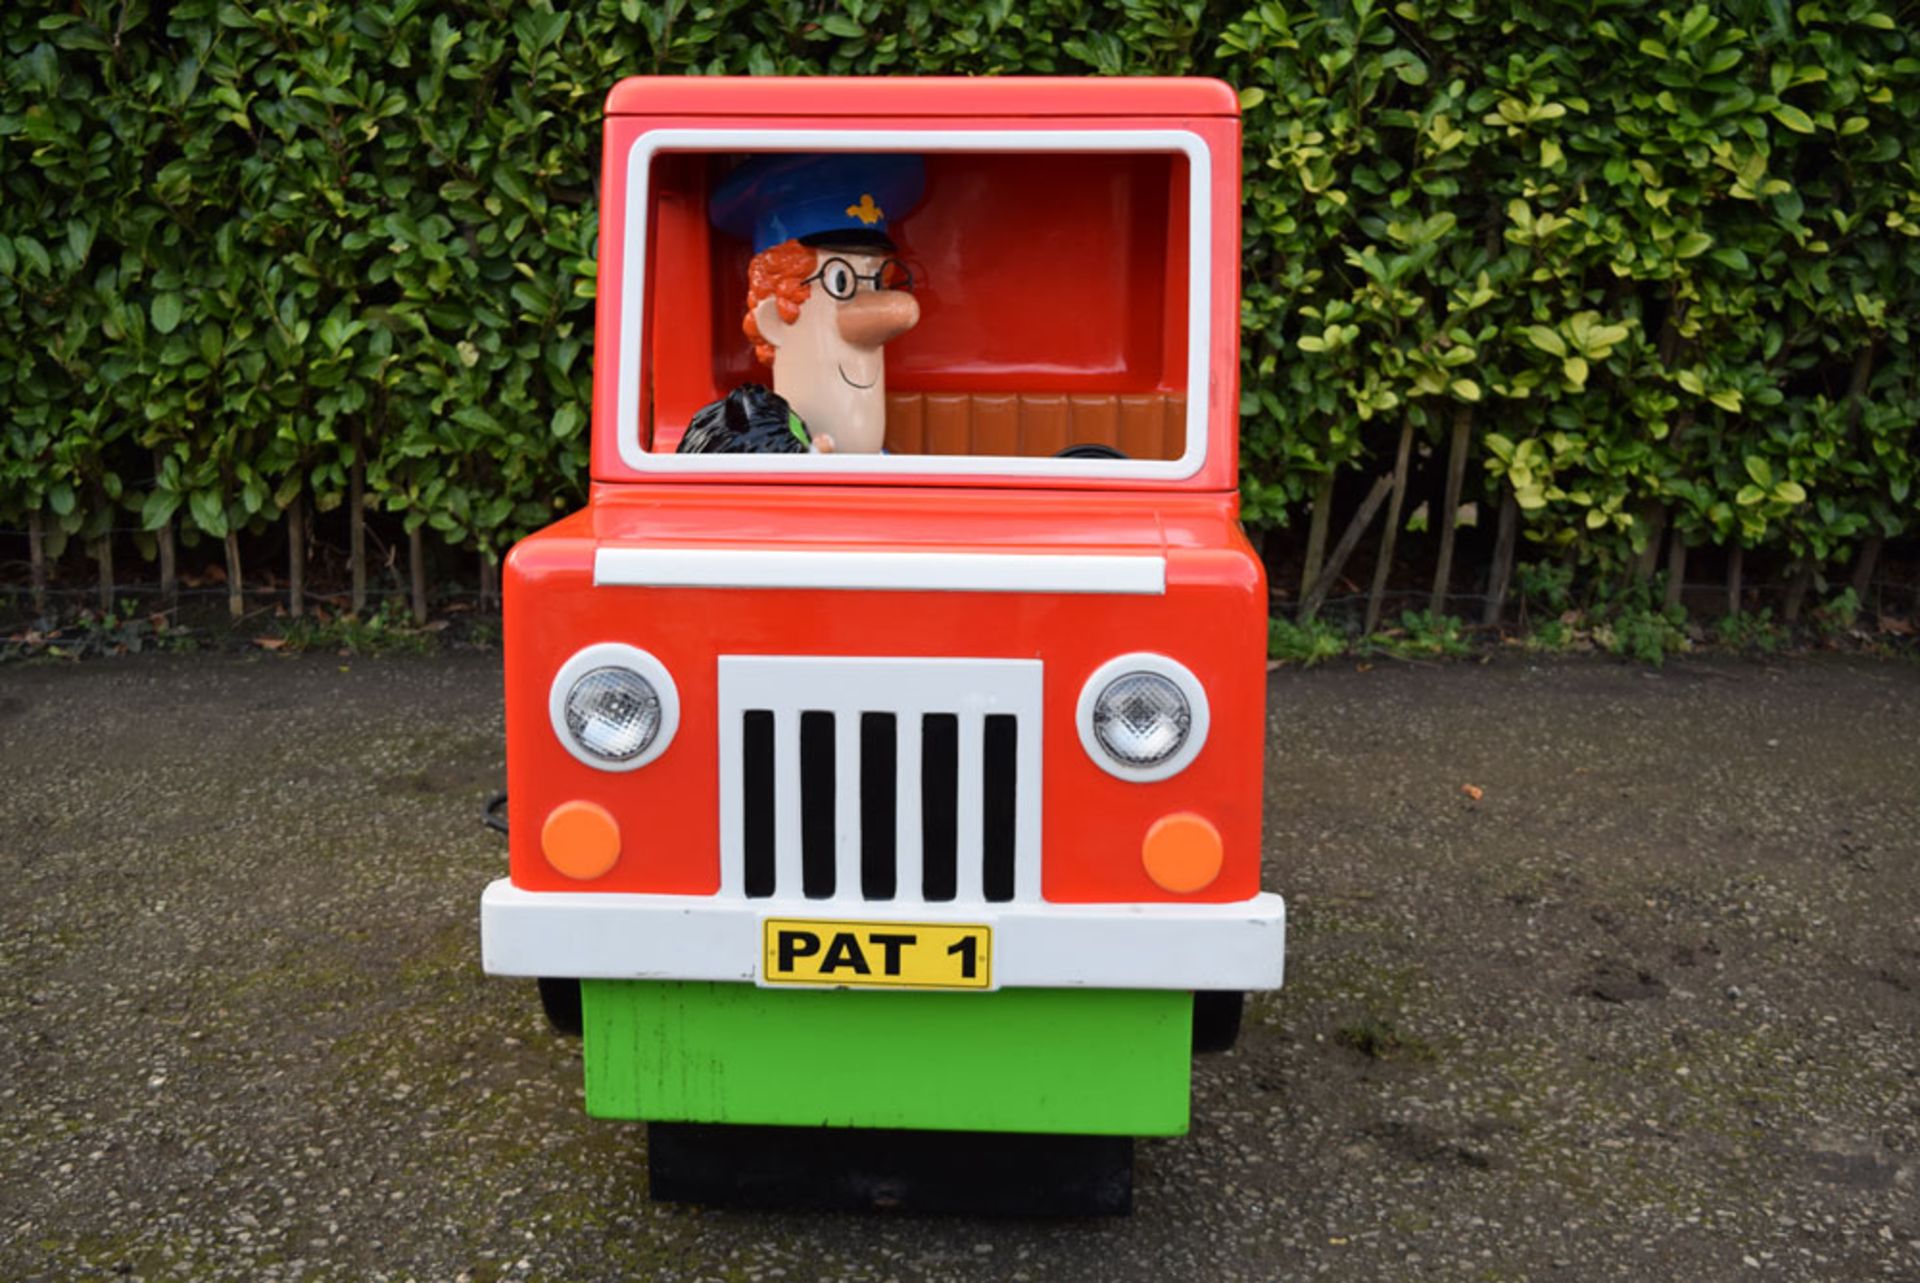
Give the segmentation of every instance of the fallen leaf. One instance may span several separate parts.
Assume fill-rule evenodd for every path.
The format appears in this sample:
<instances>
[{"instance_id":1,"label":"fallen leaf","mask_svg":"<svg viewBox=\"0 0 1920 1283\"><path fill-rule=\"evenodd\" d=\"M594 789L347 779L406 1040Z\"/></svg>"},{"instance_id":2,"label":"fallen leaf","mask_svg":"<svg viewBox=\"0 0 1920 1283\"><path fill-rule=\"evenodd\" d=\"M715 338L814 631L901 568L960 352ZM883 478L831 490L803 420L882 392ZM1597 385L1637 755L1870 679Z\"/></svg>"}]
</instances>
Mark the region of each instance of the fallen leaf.
<instances>
[{"instance_id":1,"label":"fallen leaf","mask_svg":"<svg viewBox=\"0 0 1920 1283\"><path fill-rule=\"evenodd\" d=\"M1906 636L1911 635L1915 632L1915 626L1911 620L1887 615L1880 615L1877 622L1881 632L1896 635Z\"/></svg>"},{"instance_id":2,"label":"fallen leaf","mask_svg":"<svg viewBox=\"0 0 1920 1283\"><path fill-rule=\"evenodd\" d=\"M287 639L274 637L260 637L254 639L254 644L260 648L272 651L277 651L285 647Z\"/></svg>"},{"instance_id":3,"label":"fallen leaf","mask_svg":"<svg viewBox=\"0 0 1920 1283\"><path fill-rule=\"evenodd\" d=\"M1472 784L1462 784L1460 791L1472 801L1480 801L1484 795L1484 790Z\"/></svg>"}]
</instances>

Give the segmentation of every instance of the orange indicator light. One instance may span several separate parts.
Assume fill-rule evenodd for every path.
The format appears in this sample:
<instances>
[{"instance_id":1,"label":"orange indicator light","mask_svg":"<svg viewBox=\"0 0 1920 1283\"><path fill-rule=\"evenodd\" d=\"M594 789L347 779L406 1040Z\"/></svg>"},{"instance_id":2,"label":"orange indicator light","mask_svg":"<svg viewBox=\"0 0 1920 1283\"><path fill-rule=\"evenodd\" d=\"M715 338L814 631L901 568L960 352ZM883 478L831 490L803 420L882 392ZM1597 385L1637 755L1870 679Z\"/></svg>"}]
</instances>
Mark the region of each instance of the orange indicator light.
<instances>
[{"instance_id":1,"label":"orange indicator light","mask_svg":"<svg viewBox=\"0 0 1920 1283\"><path fill-rule=\"evenodd\" d=\"M541 833L542 850L550 864L565 876L582 881L600 877L614 866L620 851L620 835L617 821L604 807L590 801L572 800L561 804L549 814Z\"/></svg>"},{"instance_id":2,"label":"orange indicator light","mask_svg":"<svg viewBox=\"0 0 1920 1283\"><path fill-rule=\"evenodd\" d=\"M1142 859L1147 873L1156 884L1169 892L1190 893L1202 890L1213 882L1221 870L1223 859L1222 840L1216 827L1202 816L1189 812L1179 812L1164 816L1151 826L1142 844Z\"/></svg>"}]
</instances>

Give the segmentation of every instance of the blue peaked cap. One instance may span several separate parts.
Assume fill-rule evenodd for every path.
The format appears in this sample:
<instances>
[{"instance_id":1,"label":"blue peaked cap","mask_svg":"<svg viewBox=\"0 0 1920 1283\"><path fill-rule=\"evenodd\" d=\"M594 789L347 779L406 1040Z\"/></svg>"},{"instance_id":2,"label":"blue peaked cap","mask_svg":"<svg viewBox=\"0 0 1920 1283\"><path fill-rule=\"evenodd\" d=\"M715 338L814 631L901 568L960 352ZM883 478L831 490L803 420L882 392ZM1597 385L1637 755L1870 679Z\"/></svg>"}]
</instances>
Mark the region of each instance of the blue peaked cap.
<instances>
[{"instance_id":1,"label":"blue peaked cap","mask_svg":"<svg viewBox=\"0 0 1920 1283\"><path fill-rule=\"evenodd\" d=\"M887 232L888 220L902 217L919 201L924 189L924 164L919 156L899 153L868 154L835 153L758 156L725 176L711 198L709 212L713 223L724 231L751 242L754 254L791 239L814 243L842 241L894 248Z\"/></svg>"}]
</instances>

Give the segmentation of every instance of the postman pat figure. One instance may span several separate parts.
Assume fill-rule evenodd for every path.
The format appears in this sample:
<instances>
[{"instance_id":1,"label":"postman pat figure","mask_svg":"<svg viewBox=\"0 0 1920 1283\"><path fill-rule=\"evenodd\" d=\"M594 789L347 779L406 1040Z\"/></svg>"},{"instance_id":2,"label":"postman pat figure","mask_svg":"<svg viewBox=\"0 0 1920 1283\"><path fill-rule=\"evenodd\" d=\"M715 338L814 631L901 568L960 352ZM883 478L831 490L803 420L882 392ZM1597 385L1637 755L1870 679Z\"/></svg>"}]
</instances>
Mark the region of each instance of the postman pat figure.
<instances>
[{"instance_id":1,"label":"postman pat figure","mask_svg":"<svg viewBox=\"0 0 1920 1283\"><path fill-rule=\"evenodd\" d=\"M1285 906L1259 887L1267 597L1261 565L1237 523L1239 126L1235 94L1219 82L1177 80L640 78L612 90L605 122L590 503L522 542L507 559L504 608L511 871L482 897L483 964L494 975L537 977L555 1022L581 1025L588 1113L650 1122L655 1195L670 1197L697 1141L786 1127L816 1136L1083 1137L1126 1160L1133 1137L1187 1130L1191 1051L1232 1041L1244 992L1280 985Z\"/></svg>"}]
</instances>

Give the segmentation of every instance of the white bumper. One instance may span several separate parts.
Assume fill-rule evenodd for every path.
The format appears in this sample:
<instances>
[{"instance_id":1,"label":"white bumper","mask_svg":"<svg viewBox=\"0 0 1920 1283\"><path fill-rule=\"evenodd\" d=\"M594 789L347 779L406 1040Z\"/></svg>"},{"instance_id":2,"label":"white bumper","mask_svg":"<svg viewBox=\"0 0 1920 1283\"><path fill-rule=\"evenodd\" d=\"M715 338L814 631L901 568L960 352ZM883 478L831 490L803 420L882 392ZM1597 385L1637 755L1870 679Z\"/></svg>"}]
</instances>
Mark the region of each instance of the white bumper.
<instances>
[{"instance_id":1,"label":"white bumper","mask_svg":"<svg viewBox=\"0 0 1920 1283\"><path fill-rule=\"evenodd\" d=\"M502 879L488 885L481 906L483 968L493 975L758 982L762 921L771 917L845 921L982 923L993 928L994 973L998 987L1257 990L1278 988L1283 981L1285 906L1280 896L1265 892L1247 901L1219 904L853 904L797 899L744 900L670 895L525 891Z\"/></svg>"}]
</instances>

